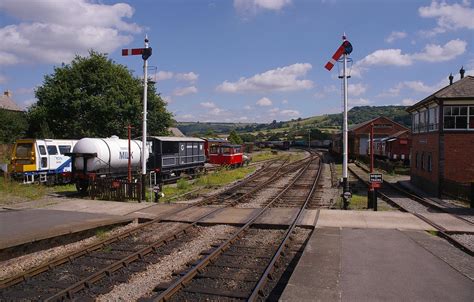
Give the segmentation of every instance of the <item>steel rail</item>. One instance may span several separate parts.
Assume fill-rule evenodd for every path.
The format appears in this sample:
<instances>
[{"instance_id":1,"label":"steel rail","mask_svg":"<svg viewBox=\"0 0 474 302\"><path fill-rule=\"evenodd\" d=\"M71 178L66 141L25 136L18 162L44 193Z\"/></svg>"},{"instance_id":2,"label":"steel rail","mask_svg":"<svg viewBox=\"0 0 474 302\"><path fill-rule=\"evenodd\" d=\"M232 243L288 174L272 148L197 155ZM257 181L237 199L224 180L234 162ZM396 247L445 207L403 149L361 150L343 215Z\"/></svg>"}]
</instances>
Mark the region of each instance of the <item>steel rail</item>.
<instances>
[{"instance_id":1,"label":"steel rail","mask_svg":"<svg viewBox=\"0 0 474 302\"><path fill-rule=\"evenodd\" d=\"M153 243L113 263L89 276L62 290L49 298L45 299L45 301L55 301L65 297L72 299L74 294L96 282L101 279L126 266L132 262L142 258L149 253L154 252L160 247L175 239L177 239L179 235L184 234L189 230L194 227L202 220L223 210L225 208L217 208L206 214L202 215L186 226L183 227L173 233L166 238ZM233 201L231 205L237 204L240 200L248 195L257 191L266 186L270 182L268 181L253 189L245 195L243 195ZM286 161L277 169L276 174L285 166ZM166 222L166 219L160 219L160 222ZM187 207L188 209L192 207Z\"/></svg>"},{"instance_id":2,"label":"steel rail","mask_svg":"<svg viewBox=\"0 0 474 302\"><path fill-rule=\"evenodd\" d=\"M377 194L381 196L385 200L389 201L391 203L395 204L401 211L413 214L418 218L422 220L436 229L438 236L442 237L461 250L471 256L474 256L474 251L472 250L466 245L456 239L449 234L445 228L437 224L419 213L414 212L407 209L379 190L377 190ZM402 190L397 190L400 192L407 195L407 198L423 204L428 207L430 207L430 205L424 203L416 199L412 198L413 195L409 193ZM361 181L368 186L368 182L359 175L351 168L349 166L349 170ZM396 187L391 187L396 190ZM387 181L386 183L390 185ZM455 215L452 216L456 217Z\"/></svg>"},{"instance_id":3,"label":"steel rail","mask_svg":"<svg viewBox=\"0 0 474 302\"><path fill-rule=\"evenodd\" d=\"M191 228L196 226L199 221L225 208L217 208L209 213L200 216L192 223L176 231L172 234L163 239L153 243L129 255L86 277L65 289L46 299L46 301L52 301L66 297L71 299L73 294L101 279L106 276L110 276L113 272L126 266L130 263L141 258L146 255L157 250L161 246L179 237L179 235L184 234ZM157 219L147 222L122 234L107 239L86 248L80 251L70 253L59 259L54 260L46 264L23 273L18 276L5 280L0 286L0 288L8 287L24 281L33 276L39 274L57 266L71 261L81 256L88 254L116 241L127 237L145 227L155 223L167 222L162 217ZM173 215L178 213L203 204L204 203L197 203L165 214ZM235 199L231 205L238 203L246 195ZM269 181L251 191L255 192L266 185ZM277 174L285 165L286 161L277 169ZM229 189L229 190L245 185L240 184ZM259 173L260 177L265 174Z\"/></svg>"},{"instance_id":4,"label":"steel rail","mask_svg":"<svg viewBox=\"0 0 474 302\"><path fill-rule=\"evenodd\" d=\"M450 213L448 210L451 208L446 208L441 206L435 202L408 191L408 190L402 188L398 185L388 182L384 179L383 183L389 186L393 189L399 192L424 205L425 206L429 207L434 208L444 213L445 213L449 214L458 219L469 224L474 225L474 222L471 221L467 219L456 214ZM356 165L363 170L368 173L367 169L359 164L357 162Z\"/></svg>"},{"instance_id":5,"label":"steel rail","mask_svg":"<svg viewBox=\"0 0 474 302\"><path fill-rule=\"evenodd\" d=\"M48 262L40 266L33 268L15 276L0 281L0 289L6 288L27 280L27 279L51 269L62 264L69 262L77 258L91 253L115 242L123 239L141 230L150 225L167 221L161 216L147 222L143 223L136 227L130 229L125 232L90 245L81 250L68 253L61 257ZM254 177L248 180L242 181L236 185L226 190L227 191L234 190L242 186L255 179L255 177L264 175L266 170L269 166L263 168L253 175ZM188 205L182 208L164 213L167 215L174 215L192 208L205 204L206 200L204 200L195 204ZM206 217L199 217L198 220L205 218ZM216 194L217 195L223 194L223 192ZM280 170L283 166L282 164L279 168ZM216 198L212 196L208 198Z\"/></svg>"},{"instance_id":6,"label":"steel rail","mask_svg":"<svg viewBox=\"0 0 474 302\"><path fill-rule=\"evenodd\" d=\"M216 249L201 260L195 266L173 283L164 291L151 300L155 301L167 301L176 293L183 288L185 284L189 282L205 267L213 260L229 248L231 244L241 237L245 231L249 229L260 216L271 207L274 202L290 189L293 185L304 173L312 162L313 158L311 158L303 169L298 174L290 184L286 187L263 208L262 208L255 214L252 217L247 223L238 230L228 239L217 247Z\"/></svg>"},{"instance_id":7,"label":"steel rail","mask_svg":"<svg viewBox=\"0 0 474 302\"><path fill-rule=\"evenodd\" d=\"M271 279L271 273L273 272L276 263L280 257L283 251L286 247L286 245L296 227L299 220L303 215L304 211L312 197L318 184L322 169L321 160L319 158L319 164L318 171L313 183L310 191L308 194L304 203L301 207L296 218L286 232L285 236L264 272L260 278L260 279L254 288L248 300L249 301L256 301L259 296L263 294L263 289L268 280ZM319 217L319 209L317 215Z\"/></svg>"}]
</instances>

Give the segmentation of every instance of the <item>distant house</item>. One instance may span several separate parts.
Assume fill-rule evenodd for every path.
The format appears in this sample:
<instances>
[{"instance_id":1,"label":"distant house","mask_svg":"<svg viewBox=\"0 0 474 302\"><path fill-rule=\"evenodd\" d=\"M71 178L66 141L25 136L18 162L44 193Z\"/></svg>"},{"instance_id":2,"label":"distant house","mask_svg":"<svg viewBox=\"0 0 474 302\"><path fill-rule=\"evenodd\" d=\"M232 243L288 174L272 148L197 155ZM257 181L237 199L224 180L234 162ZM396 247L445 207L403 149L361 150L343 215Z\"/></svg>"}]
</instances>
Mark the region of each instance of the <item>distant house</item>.
<instances>
[{"instance_id":1,"label":"distant house","mask_svg":"<svg viewBox=\"0 0 474 302\"><path fill-rule=\"evenodd\" d=\"M170 132L172 136L177 137L185 137L185 136L178 128L174 127L169 127L168 130Z\"/></svg>"},{"instance_id":2,"label":"distant house","mask_svg":"<svg viewBox=\"0 0 474 302\"><path fill-rule=\"evenodd\" d=\"M374 126L374 139L381 139L390 137L402 131L409 131L408 128L386 117L381 116L352 126L348 130L348 143L349 147L348 153L351 158L356 158L360 156L365 156L368 154L370 129L372 123ZM332 143L332 151L339 154L342 154L342 133L338 133L333 136Z\"/></svg>"},{"instance_id":3,"label":"distant house","mask_svg":"<svg viewBox=\"0 0 474 302\"><path fill-rule=\"evenodd\" d=\"M0 96L0 109L11 111L15 111L19 112L23 111L14 101L12 98L12 94L11 91L7 90L8 91L4 91L3 95Z\"/></svg>"},{"instance_id":4,"label":"distant house","mask_svg":"<svg viewBox=\"0 0 474 302\"><path fill-rule=\"evenodd\" d=\"M444 194L453 195L459 197L468 197L470 188L470 183L474 182L474 161L473 157L474 143L474 76L464 76L464 70L460 69L460 80L453 83L453 77L450 75L450 84L411 106L407 110L412 116L412 136L413 144L411 154L412 159L410 171L412 183L430 193L439 197Z\"/></svg>"}]
</instances>

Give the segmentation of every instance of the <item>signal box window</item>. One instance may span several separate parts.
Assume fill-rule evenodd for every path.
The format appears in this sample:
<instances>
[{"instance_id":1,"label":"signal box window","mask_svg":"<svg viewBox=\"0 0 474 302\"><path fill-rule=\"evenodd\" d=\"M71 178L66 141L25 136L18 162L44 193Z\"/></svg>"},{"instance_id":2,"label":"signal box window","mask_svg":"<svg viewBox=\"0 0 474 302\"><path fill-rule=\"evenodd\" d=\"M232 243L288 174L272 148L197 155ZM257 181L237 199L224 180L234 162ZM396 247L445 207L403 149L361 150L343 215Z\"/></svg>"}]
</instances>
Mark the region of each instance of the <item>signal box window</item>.
<instances>
[{"instance_id":1,"label":"signal box window","mask_svg":"<svg viewBox=\"0 0 474 302\"><path fill-rule=\"evenodd\" d=\"M57 147L55 146L47 146L47 150L49 155L57 155L58 153Z\"/></svg>"},{"instance_id":2,"label":"signal box window","mask_svg":"<svg viewBox=\"0 0 474 302\"><path fill-rule=\"evenodd\" d=\"M474 129L474 127L471 127L471 120L474 116L474 110L470 110L468 113L469 106L446 106L443 113L444 119L444 129L450 130L461 129ZM467 123L469 119L469 124ZM473 121L474 124L474 120Z\"/></svg>"}]
</instances>

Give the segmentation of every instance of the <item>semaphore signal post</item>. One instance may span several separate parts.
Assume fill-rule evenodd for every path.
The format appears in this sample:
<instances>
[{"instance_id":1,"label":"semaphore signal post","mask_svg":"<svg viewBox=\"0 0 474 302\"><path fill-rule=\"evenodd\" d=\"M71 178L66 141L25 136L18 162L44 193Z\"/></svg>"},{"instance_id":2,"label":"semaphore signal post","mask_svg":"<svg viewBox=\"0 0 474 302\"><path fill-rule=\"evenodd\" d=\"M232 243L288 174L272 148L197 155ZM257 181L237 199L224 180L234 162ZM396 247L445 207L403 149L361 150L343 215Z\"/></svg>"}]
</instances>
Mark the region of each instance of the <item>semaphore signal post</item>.
<instances>
[{"instance_id":1,"label":"semaphore signal post","mask_svg":"<svg viewBox=\"0 0 474 302\"><path fill-rule=\"evenodd\" d=\"M141 165L142 165L141 169L142 173L141 178L142 187L141 185L142 196L145 200L145 196L146 172L146 150L147 128L147 91L148 77L147 73L148 65L148 59L152 54L152 49L149 45L149 40L146 34L144 41L144 48L126 49L122 49L122 56L135 55L141 55L144 62L143 69L144 76L143 81L144 85L143 96L143 113L142 136L142 143L141 156L142 160Z\"/></svg>"},{"instance_id":2,"label":"semaphore signal post","mask_svg":"<svg viewBox=\"0 0 474 302\"><path fill-rule=\"evenodd\" d=\"M347 209L351 195L348 179L348 85L347 80L349 77L347 70L348 55L352 52L353 49L351 43L347 39L345 33L342 38L343 42L333 55L331 59L326 63L325 67L329 72L340 59L342 55L343 71L343 76L342 74L343 82L344 108L343 115L343 180L342 178L343 192L342 196L343 198L343 203L344 209Z\"/></svg>"}]
</instances>

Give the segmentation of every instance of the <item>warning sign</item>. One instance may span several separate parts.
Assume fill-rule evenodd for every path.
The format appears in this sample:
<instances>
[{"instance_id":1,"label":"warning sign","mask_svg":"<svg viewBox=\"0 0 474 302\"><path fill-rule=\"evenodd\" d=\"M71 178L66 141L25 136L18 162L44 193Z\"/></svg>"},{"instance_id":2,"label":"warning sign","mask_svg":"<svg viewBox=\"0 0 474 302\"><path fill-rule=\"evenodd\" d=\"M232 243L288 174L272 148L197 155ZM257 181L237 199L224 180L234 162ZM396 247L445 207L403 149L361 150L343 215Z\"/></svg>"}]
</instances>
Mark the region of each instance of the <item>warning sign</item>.
<instances>
[{"instance_id":1,"label":"warning sign","mask_svg":"<svg viewBox=\"0 0 474 302\"><path fill-rule=\"evenodd\" d=\"M383 174L381 173L370 173L369 176L369 182L375 184L373 183L377 183L379 184L383 183Z\"/></svg>"}]
</instances>

